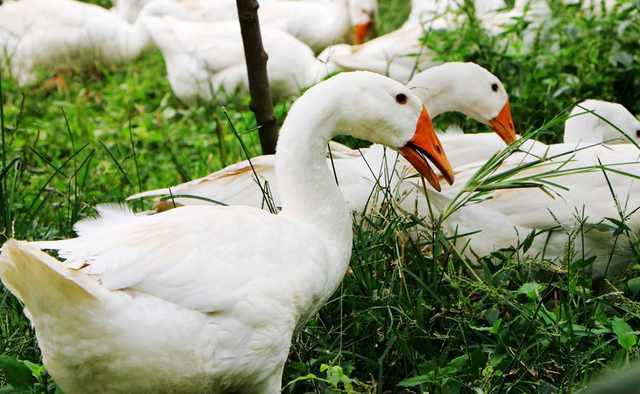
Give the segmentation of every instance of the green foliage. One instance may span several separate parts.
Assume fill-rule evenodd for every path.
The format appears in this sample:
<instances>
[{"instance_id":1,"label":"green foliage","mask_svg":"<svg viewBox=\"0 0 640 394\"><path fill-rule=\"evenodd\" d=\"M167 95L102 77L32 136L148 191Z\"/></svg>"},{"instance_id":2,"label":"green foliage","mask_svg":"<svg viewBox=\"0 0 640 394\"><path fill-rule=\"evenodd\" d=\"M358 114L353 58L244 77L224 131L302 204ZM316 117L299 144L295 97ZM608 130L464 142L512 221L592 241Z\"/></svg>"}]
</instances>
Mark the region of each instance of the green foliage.
<instances>
[{"instance_id":1,"label":"green foliage","mask_svg":"<svg viewBox=\"0 0 640 394\"><path fill-rule=\"evenodd\" d=\"M319 369L320 373L324 373L325 377L320 377L315 374L311 373L295 378L286 385L292 390L295 389L297 383L306 382L310 382L324 387L324 391L330 393L338 393L336 392L351 394L355 394L361 391L356 391L355 387L363 389L368 389L367 385L349 377L348 372L352 369L350 365L346 365L347 372L342 366L335 365L321 364Z\"/></svg>"},{"instance_id":2,"label":"green foliage","mask_svg":"<svg viewBox=\"0 0 640 394\"><path fill-rule=\"evenodd\" d=\"M624 320L617 317L613 319L612 324L612 330L616 336L619 344L625 351L630 352L637 342L637 333L633 331L630 325Z\"/></svg>"},{"instance_id":3,"label":"green foliage","mask_svg":"<svg viewBox=\"0 0 640 394\"><path fill-rule=\"evenodd\" d=\"M0 355L0 369L4 374L7 384L11 386L15 390L20 390L27 389L33 386L35 380L31 370L26 364L8 356Z\"/></svg>"}]
</instances>

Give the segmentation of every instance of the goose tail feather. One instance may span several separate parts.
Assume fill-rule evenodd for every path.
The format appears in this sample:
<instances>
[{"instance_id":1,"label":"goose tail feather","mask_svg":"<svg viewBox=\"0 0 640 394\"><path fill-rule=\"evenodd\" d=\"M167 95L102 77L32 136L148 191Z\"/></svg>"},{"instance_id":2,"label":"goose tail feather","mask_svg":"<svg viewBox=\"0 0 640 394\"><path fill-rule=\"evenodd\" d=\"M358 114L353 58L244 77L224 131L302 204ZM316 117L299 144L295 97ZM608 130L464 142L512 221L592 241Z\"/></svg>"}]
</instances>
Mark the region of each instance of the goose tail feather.
<instances>
[{"instance_id":1,"label":"goose tail feather","mask_svg":"<svg viewBox=\"0 0 640 394\"><path fill-rule=\"evenodd\" d=\"M163 189L158 189L142 192L130 196L125 200L129 201L136 200L144 198L152 197L156 197L170 195L171 193L170 189L168 188L161 188Z\"/></svg>"},{"instance_id":2,"label":"goose tail feather","mask_svg":"<svg viewBox=\"0 0 640 394\"><path fill-rule=\"evenodd\" d=\"M25 305L32 315L38 314L40 312L50 313L66 305L97 301L97 283L93 283L82 274L66 267L60 262L27 242L14 240L9 240L2 247L0 255L0 278L5 286Z\"/></svg>"}]
</instances>

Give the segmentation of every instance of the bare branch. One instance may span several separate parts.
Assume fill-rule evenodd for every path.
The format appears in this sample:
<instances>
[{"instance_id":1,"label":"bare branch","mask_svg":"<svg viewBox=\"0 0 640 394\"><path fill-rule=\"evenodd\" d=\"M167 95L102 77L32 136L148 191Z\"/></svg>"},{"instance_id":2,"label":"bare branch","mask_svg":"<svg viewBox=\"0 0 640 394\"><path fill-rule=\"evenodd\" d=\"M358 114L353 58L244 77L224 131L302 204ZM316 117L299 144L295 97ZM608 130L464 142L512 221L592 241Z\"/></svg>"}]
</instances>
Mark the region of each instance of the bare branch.
<instances>
[{"instance_id":1,"label":"bare branch","mask_svg":"<svg viewBox=\"0 0 640 394\"><path fill-rule=\"evenodd\" d=\"M255 115L258 126L261 145L263 154L274 154L278 133L274 112L267 71L267 66L268 57L263 46L258 15L259 3L255 0L236 0L246 61L251 99L251 108Z\"/></svg>"}]
</instances>

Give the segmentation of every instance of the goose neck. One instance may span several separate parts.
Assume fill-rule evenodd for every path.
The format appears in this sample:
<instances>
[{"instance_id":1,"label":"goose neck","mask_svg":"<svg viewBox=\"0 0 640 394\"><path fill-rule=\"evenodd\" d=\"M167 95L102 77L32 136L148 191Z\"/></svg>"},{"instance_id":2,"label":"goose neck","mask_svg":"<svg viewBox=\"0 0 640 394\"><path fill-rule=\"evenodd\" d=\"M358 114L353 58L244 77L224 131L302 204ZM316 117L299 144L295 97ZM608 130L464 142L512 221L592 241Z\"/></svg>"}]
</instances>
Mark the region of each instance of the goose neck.
<instances>
[{"instance_id":1,"label":"goose neck","mask_svg":"<svg viewBox=\"0 0 640 394\"><path fill-rule=\"evenodd\" d=\"M332 33L332 37L342 34L348 36L351 31L351 17L350 13L348 0L333 0L333 6L334 12L332 13L334 16L331 21L329 30L333 31L334 29L338 34Z\"/></svg>"},{"instance_id":2,"label":"goose neck","mask_svg":"<svg viewBox=\"0 0 640 394\"><path fill-rule=\"evenodd\" d=\"M351 215L326 161L327 142L335 135L335 131L339 126L339 101L336 92L320 85L311 89L293 105L282 127L277 147L275 171L278 181L283 208L281 214L310 225L322 232L326 238L334 241L351 243Z\"/></svg>"},{"instance_id":3,"label":"goose neck","mask_svg":"<svg viewBox=\"0 0 640 394\"><path fill-rule=\"evenodd\" d=\"M134 23L128 26L129 33L125 39L125 52L124 57L127 59L135 59L143 52L151 48L151 38L141 18L138 18Z\"/></svg>"},{"instance_id":4,"label":"goose neck","mask_svg":"<svg viewBox=\"0 0 640 394\"><path fill-rule=\"evenodd\" d=\"M459 96L456 90L456 84L451 75L447 74L437 66L422 73L407 84L413 88L414 93L420 98L427 108L431 117L434 118L443 113L448 112L461 112L466 113L463 98Z\"/></svg>"}]
</instances>

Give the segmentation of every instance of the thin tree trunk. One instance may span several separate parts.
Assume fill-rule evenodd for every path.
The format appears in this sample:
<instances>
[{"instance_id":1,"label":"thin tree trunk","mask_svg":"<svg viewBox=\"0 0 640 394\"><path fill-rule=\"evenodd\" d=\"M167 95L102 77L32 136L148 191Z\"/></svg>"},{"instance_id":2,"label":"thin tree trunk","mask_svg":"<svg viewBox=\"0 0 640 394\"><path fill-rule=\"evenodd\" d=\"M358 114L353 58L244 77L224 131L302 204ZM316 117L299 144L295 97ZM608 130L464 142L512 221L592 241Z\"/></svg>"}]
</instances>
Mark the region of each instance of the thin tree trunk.
<instances>
[{"instance_id":1,"label":"thin tree trunk","mask_svg":"<svg viewBox=\"0 0 640 394\"><path fill-rule=\"evenodd\" d=\"M251 108L255 115L258 126L261 145L263 154L274 154L278 133L276 121L273 110L273 106L266 66L268 58L263 46L258 15L258 0L236 0L246 61L251 98Z\"/></svg>"}]
</instances>

